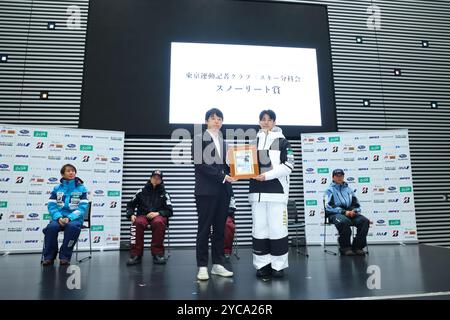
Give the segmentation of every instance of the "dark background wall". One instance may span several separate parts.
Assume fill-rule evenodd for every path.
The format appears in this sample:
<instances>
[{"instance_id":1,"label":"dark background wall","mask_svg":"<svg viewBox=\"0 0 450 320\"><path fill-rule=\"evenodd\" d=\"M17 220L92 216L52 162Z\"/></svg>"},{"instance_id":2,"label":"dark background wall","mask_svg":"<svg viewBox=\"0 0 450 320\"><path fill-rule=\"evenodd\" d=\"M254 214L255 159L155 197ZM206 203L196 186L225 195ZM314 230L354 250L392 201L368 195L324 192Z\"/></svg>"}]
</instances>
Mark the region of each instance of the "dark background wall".
<instances>
[{"instance_id":1,"label":"dark background wall","mask_svg":"<svg viewBox=\"0 0 450 320\"><path fill-rule=\"evenodd\" d=\"M450 247L450 100L450 1L378 1L347 1L307 1L328 5L328 9L338 126L338 131L408 128L410 133L411 155L419 242ZM0 5L0 55L7 55L7 62L0 62L0 123L78 127L79 118L87 19L89 0L61 1L19 0L15 1L1 0ZM166 185L172 196L176 212L171 224L171 235L177 246L189 246L195 244L196 216L193 200L193 168L191 164L177 165L170 161L171 149L178 141L130 137L126 139L123 200L125 204L146 180L151 169L158 168L166 171ZM251 243L251 217L246 198L247 184L240 181L235 187L238 202L237 225L239 243ZM296 161L296 168L292 178L291 198L297 200L303 218L303 198L300 141L292 140ZM128 240L129 223L122 217L122 238L124 245ZM40 93L48 91L48 100L40 99ZM77 9L80 14L79 26L75 25ZM55 22L55 29L48 29L48 22ZM395 75L395 69L399 69L401 74ZM69 29L66 23L68 19L71 24ZM68 10L68 6L78 6ZM97 121L106 121L106 117Z\"/></svg>"}]
</instances>

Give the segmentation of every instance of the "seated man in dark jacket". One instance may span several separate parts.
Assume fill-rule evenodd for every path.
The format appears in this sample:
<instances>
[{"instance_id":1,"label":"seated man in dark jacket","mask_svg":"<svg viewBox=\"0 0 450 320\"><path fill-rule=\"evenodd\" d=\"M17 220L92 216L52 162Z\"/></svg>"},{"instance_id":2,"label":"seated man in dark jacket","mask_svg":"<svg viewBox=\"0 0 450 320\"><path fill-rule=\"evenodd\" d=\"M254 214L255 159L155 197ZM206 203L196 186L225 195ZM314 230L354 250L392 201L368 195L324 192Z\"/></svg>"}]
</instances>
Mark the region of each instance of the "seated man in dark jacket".
<instances>
[{"instance_id":1,"label":"seated man in dark jacket","mask_svg":"<svg viewBox=\"0 0 450 320\"><path fill-rule=\"evenodd\" d=\"M344 180L344 171L341 169L335 169L332 175L333 181L325 192L325 211L329 221L335 225L339 232L339 244L341 253L346 256L359 255L366 255L362 249L367 245L366 239L369 227L369 220L361 214L361 210L360 205L353 191ZM350 238L352 233L350 226L357 226L357 234L351 246Z\"/></svg>"},{"instance_id":2,"label":"seated man in dark jacket","mask_svg":"<svg viewBox=\"0 0 450 320\"><path fill-rule=\"evenodd\" d=\"M141 259L143 254L144 242L144 232L150 223L152 233L151 250L154 264L165 264L164 253L164 244L163 246L165 232L169 217L173 216L173 210L169 194L166 191L162 182L163 176L162 171L156 170L152 172L150 181L127 203L127 218L131 220L131 239L130 258L127 262L127 265L133 265L141 263Z\"/></svg>"}]
</instances>

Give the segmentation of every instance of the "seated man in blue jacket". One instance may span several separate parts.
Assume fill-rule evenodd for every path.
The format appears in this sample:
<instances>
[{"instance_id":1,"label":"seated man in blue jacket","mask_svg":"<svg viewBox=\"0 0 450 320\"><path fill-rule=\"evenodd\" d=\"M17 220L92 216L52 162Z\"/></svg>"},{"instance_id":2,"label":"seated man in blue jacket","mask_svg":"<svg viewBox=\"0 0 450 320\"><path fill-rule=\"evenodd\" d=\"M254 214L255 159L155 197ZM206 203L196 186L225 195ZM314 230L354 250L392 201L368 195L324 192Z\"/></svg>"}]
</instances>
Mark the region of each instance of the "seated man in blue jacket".
<instances>
[{"instance_id":1,"label":"seated man in blue jacket","mask_svg":"<svg viewBox=\"0 0 450 320\"><path fill-rule=\"evenodd\" d=\"M57 255L58 251L58 233L64 230L64 239L59 252L60 265L67 266L70 262L74 246L78 240L85 213L88 207L87 191L81 179L76 176L77 170L72 164L65 164L60 171L62 177L59 184L53 190L48 201L48 210L51 216L51 221L43 231L45 235L44 240L43 260L42 264L45 266L52 266Z\"/></svg>"},{"instance_id":2,"label":"seated man in blue jacket","mask_svg":"<svg viewBox=\"0 0 450 320\"><path fill-rule=\"evenodd\" d=\"M333 181L325 192L325 211L329 221L335 225L339 233L338 240L341 254L347 256L360 255L364 257L365 253L362 249L367 245L366 239L369 227L369 220L361 214L361 210L360 205L353 191L344 180L344 171L341 169L335 169L332 174ZM350 226L357 226L357 234L351 245L351 230Z\"/></svg>"}]
</instances>

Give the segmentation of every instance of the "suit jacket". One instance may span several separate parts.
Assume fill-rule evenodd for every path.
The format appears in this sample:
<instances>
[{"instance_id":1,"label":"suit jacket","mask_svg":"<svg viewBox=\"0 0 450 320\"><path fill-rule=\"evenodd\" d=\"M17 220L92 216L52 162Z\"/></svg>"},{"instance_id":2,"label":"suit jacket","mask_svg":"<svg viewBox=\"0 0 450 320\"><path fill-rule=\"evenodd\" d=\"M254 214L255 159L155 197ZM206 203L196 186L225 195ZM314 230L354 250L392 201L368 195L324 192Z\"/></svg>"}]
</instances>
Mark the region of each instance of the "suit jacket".
<instances>
[{"instance_id":1,"label":"suit jacket","mask_svg":"<svg viewBox=\"0 0 450 320\"><path fill-rule=\"evenodd\" d=\"M217 195L222 193L227 194L226 185L228 182L223 183L225 176L229 174L230 170L225 161L226 157L226 146L220 132L219 135L219 141L221 146L220 155L218 154L213 140L210 134L206 131L203 135L195 135L193 141L191 150L194 163L195 173L195 196L206 195Z\"/></svg>"}]
</instances>

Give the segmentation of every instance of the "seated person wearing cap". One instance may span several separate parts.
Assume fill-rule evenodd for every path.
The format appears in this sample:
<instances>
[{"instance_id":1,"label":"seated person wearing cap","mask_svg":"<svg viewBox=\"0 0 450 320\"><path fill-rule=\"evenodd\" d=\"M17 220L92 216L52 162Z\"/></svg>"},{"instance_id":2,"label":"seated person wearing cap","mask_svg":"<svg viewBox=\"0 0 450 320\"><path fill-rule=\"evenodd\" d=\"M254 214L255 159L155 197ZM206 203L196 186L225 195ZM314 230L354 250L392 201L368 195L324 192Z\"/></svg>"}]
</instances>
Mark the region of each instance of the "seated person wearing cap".
<instances>
[{"instance_id":1,"label":"seated person wearing cap","mask_svg":"<svg viewBox=\"0 0 450 320\"><path fill-rule=\"evenodd\" d=\"M332 174L333 181L325 192L325 211L329 221L335 225L339 233L338 240L341 254L348 256L359 255L363 256L366 253L362 250L367 244L366 239L369 227L369 220L361 214L361 210L360 205L353 191L344 180L344 171L341 169L335 169ZM350 226L357 226L357 234L352 243L350 242L352 233Z\"/></svg>"},{"instance_id":2,"label":"seated person wearing cap","mask_svg":"<svg viewBox=\"0 0 450 320\"><path fill-rule=\"evenodd\" d=\"M151 178L141 190L137 192L135 196L127 203L127 218L131 220L131 239L130 258L127 262L127 265L135 265L141 263L143 253L144 241L144 232L150 223L152 233L151 250L154 264L165 264L164 251L164 237L168 220L173 214L172 206L169 194L166 191L162 181L163 175L161 171L156 170L152 172Z\"/></svg>"}]
</instances>

